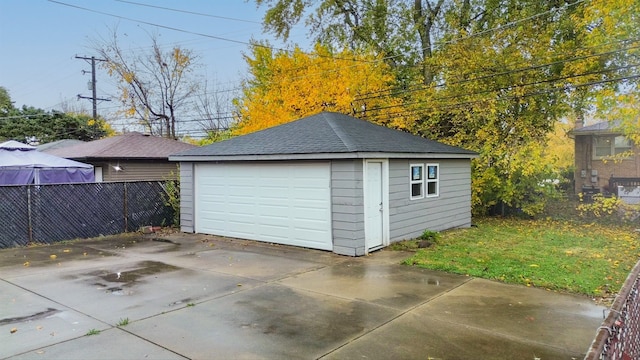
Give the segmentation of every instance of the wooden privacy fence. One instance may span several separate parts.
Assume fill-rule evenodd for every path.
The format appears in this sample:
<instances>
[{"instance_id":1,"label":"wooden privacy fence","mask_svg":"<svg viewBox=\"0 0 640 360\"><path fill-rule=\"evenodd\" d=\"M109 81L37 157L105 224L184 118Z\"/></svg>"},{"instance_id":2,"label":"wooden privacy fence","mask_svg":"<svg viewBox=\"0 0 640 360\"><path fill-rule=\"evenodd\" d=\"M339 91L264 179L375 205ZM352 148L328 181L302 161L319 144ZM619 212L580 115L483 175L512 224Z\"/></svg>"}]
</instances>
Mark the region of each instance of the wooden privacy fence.
<instances>
[{"instance_id":1,"label":"wooden privacy fence","mask_svg":"<svg viewBox=\"0 0 640 360\"><path fill-rule=\"evenodd\" d=\"M78 238L86 238L104 235L111 235L136 230L143 226L152 225L171 225L172 210L165 205L166 193L166 183L161 181L127 182L44 185L0 186L0 248L28 245L32 243L51 243Z\"/></svg>"},{"instance_id":2,"label":"wooden privacy fence","mask_svg":"<svg viewBox=\"0 0 640 360\"><path fill-rule=\"evenodd\" d=\"M619 359L623 360L640 359L640 262L638 262L627 278L624 284L597 333L587 354L584 360L589 360L604 359L608 360Z\"/></svg>"}]
</instances>

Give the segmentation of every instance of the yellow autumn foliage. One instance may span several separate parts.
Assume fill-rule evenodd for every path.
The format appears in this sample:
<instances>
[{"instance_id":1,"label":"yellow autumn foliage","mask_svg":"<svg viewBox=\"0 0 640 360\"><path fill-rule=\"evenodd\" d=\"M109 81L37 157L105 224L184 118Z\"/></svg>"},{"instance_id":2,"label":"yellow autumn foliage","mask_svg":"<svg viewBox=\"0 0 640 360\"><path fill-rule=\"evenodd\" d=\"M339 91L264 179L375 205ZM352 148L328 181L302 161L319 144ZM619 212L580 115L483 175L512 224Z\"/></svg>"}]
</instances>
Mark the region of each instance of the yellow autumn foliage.
<instances>
[{"instance_id":1,"label":"yellow autumn foliage","mask_svg":"<svg viewBox=\"0 0 640 360\"><path fill-rule=\"evenodd\" d=\"M181 48L177 47L174 47L172 53L174 61L176 65L176 68L184 68L188 66L192 60L190 55L189 54L184 52Z\"/></svg>"},{"instance_id":2,"label":"yellow autumn foliage","mask_svg":"<svg viewBox=\"0 0 640 360\"><path fill-rule=\"evenodd\" d=\"M127 83L127 84L131 84L135 78L135 74L132 72L123 72L122 75L123 81Z\"/></svg>"},{"instance_id":3,"label":"yellow autumn foliage","mask_svg":"<svg viewBox=\"0 0 640 360\"><path fill-rule=\"evenodd\" d=\"M544 153L544 163L553 164L556 169L566 169L571 168L574 164L574 155L575 149L574 144L574 140L569 137L568 133L573 127L572 123L560 122L555 122L553 131L547 135L547 142Z\"/></svg>"},{"instance_id":4,"label":"yellow autumn foliage","mask_svg":"<svg viewBox=\"0 0 640 360\"><path fill-rule=\"evenodd\" d=\"M317 44L312 53L306 53L297 47L292 52L276 51L264 46L253 46L251 55L245 57L252 77L243 85L243 97L234 101L240 116L234 131L238 136L285 123L324 111L330 111L348 114L364 119L368 118L367 109L389 107L389 111L383 112L377 111L375 119L368 119L377 123L401 129L406 128L411 119L391 116L392 108L401 104L402 100L391 95L388 90L394 81L394 75L382 60L371 55L355 54L347 49L334 54L326 47Z\"/></svg>"}]
</instances>

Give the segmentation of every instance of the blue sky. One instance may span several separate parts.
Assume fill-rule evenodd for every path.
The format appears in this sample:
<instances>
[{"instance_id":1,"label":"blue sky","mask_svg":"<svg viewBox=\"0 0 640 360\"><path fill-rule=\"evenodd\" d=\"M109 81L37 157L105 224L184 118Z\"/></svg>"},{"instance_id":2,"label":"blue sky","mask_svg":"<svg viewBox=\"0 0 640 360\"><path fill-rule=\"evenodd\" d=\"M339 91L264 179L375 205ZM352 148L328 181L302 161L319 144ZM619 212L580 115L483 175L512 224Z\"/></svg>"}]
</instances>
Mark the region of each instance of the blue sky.
<instances>
[{"instance_id":1,"label":"blue sky","mask_svg":"<svg viewBox=\"0 0 640 360\"><path fill-rule=\"evenodd\" d=\"M0 0L0 85L8 90L16 106L28 105L47 110L60 109L62 102L91 109L90 100L77 100L77 94L91 96L86 84L92 79L90 74L83 75L82 70L91 70L89 63L74 57L95 55L91 48L92 39L109 36L110 30L117 27L122 49L133 51L150 48L149 33L159 34L159 43L168 47L176 44L199 55L203 73L209 82L216 81L221 88L237 86L247 71L241 54L247 51L247 45L213 38L218 37L246 43L253 39L270 39L268 35L263 35L261 21L265 9L256 7L254 1L234 0L197 0L179 1L157 0L54 0ZM112 81L103 70L97 70L98 97L108 98L115 95ZM292 33L292 41L303 43L306 39L304 29ZM98 104L99 111L108 111L116 105L112 101ZM156 24L179 29L185 32L156 27L142 22ZM141 4L170 8L185 11L180 12L148 7ZM275 47L285 47L283 43L273 42ZM210 36L200 36L191 33L202 33ZM237 20L217 18L213 16L232 18ZM205 14L199 15L184 12Z\"/></svg>"}]
</instances>

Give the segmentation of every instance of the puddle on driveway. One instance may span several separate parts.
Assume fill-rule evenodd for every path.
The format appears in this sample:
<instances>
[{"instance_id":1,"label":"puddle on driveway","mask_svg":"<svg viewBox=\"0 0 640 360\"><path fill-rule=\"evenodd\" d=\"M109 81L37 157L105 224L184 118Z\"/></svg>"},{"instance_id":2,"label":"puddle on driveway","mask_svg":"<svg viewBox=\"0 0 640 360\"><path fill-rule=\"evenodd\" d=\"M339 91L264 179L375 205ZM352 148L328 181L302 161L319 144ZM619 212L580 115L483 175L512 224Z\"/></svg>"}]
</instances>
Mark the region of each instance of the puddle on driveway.
<instances>
[{"instance_id":1,"label":"puddle on driveway","mask_svg":"<svg viewBox=\"0 0 640 360\"><path fill-rule=\"evenodd\" d=\"M143 261L136 264L134 269L130 270L116 272L98 271L88 273L89 276L96 276L107 282L114 283L123 283L125 287L135 282L139 281L141 278L165 272L175 271L181 268L161 262L151 261Z\"/></svg>"},{"instance_id":2,"label":"puddle on driveway","mask_svg":"<svg viewBox=\"0 0 640 360\"><path fill-rule=\"evenodd\" d=\"M151 241L158 242L167 243L172 244L178 246L181 244L179 243L177 243L169 239L161 238L152 238Z\"/></svg>"},{"instance_id":3,"label":"puddle on driveway","mask_svg":"<svg viewBox=\"0 0 640 360\"><path fill-rule=\"evenodd\" d=\"M340 266L334 266L330 268L331 275L335 277L352 279L358 282L367 281L371 281L377 284L380 281L388 281L392 283L406 279L411 283L438 287L447 282L453 276L450 275L413 267L406 267L372 264L368 264L360 262L347 262Z\"/></svg>"},{"instance_id":4,"label":"puddle on driveway","mask_svg":"<svg viewBox=\"0 0 640 360\"><path fill-rule=\"evenodd\" d=\"M306 296L286 287L270 287L261 289L253 293L251 298L236 301L234 305L241 309L235 324L240 329L282 338L313 347L339 341L347 334L351 336L360 333L369 326L368 321L377 315L366 316L373 310L371 306L363 302L329 299L322 296ZM314 333L313 339L309 339L308 333Z\"/></svg>"},{"instance_id":5,"label":"puddle on driveway","mask_svg":"<svg viewBox=\"0 0 640 360\"><path fill-rule=\"evenodd\" d=\"M107 293L115 295L125 295L131 293L125 291L125 288L131 288L137 283L142 282L147 277L163 273L180 270L180 267L175 266L160 262L152 261L143 261L135 264L127 269L120 271L113 271L101 270L88 273L83 275L90 278L91 285L103 289ZM96 281L96 277L102 281Z\"/></svg>"}]
</instances>

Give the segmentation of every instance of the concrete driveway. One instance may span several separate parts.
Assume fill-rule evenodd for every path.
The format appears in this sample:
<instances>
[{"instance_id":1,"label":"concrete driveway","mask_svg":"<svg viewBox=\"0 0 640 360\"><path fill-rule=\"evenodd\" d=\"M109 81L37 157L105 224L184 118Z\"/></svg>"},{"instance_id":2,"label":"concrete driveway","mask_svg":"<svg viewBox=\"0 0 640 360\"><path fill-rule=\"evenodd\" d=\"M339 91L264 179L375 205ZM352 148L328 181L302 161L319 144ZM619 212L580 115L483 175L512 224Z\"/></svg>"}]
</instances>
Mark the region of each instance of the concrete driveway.
<instances>
[{"instance_id":1,"label":"concrete driveway","mask_svg":"<svg viewBox=\"0 0 640 360\"><path fill-rule=\"evenodd\" d=\"M29 359L356 359L561 359L583 358L602 319L604 308L594 305L590 299L399 265L410 254L383 250L366 257L350 258L326 252L199 235L177 234L163 236L130 234L54 245L0 251L0 358Z\"/></svg>"}]
</instances>

